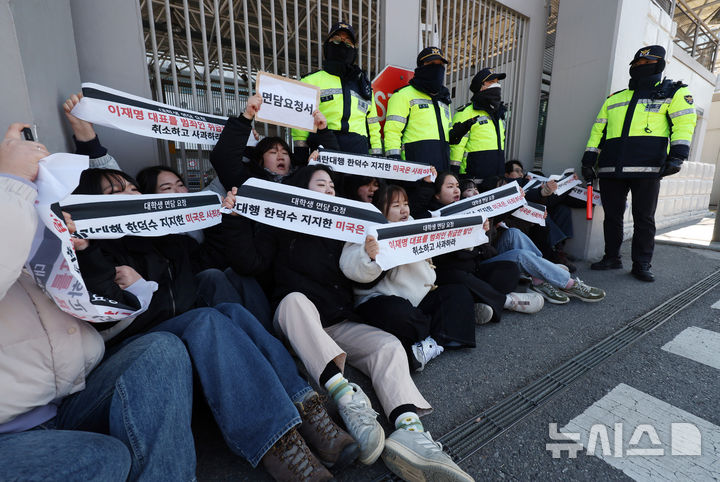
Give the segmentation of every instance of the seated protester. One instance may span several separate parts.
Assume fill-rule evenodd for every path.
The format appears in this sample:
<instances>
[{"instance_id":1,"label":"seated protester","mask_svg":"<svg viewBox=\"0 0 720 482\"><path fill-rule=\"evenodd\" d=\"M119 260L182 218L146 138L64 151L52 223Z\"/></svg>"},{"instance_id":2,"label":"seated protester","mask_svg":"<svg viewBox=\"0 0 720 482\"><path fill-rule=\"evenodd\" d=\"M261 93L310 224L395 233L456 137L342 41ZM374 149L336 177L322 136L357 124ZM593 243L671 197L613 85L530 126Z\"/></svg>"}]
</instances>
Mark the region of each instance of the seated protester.
<instances>
[{"instance_id":1,"label":"seated protester","mask_svg":"<svg viewBox=\"0 0 720 482\"><path fill-rule=\"evenodd\" d=\"M279 303L275 316L275 327L291 345L313 379L326 389L336 404L348 430L360 446L360 463L373 464L385 447L384 458L386 464L395 474L421 473L429 480L471 480L424 430L419 416L430 412L431 408L411 379L407 356L399 340L391 334L365 323L353 309L352 283L342 274L339 263L344 242L266 226L262 226L254 240L254 249L239 251L234 259L236 271L244 269L251 275L272 268L275 274L274 302ZM387 440L369 400L362 390L342 376L346 361L369 376L385 412L397 429ZM312 165L300 169L292 178L292 185L331 195L335 194L332 171L325 165Z\"/></svg>"},{"instance_id":2,"label":"seated protester","mask_svg":"<svg viewBox=\"0 0 720 482\"><path fill-rule=\"evenodd\" d=\"M571 263L563 249L566 240L573 237L573 229L572 216L570 208L574 203L567 193L560 196L554 194L557 189L557 180L544 182L538 187L527 192L527 200L546 205L548 215L546 219L546 226L532 225L526 233L540 249L544 257L553 262L567 266L571 272L575 272L577 268ZM505 176L507 181L517 180L523 187L526 183L522 164L516 160L510 160L505 165ZM545 177L541 171L535 173Z\"/></svg>"},{"instance_id":3,"label":"seated protester","mask_svg":"<svg viewBox=\"0 0 720 482\"><path fill-rule=\"evenodd\" d=\"M50 154L40 143L22 140L21 129L29 125L12 124L0 146L0 223L13 227L13 236L6 238L0 258L0 387L0 480L191 480L195 478L196 458L191 426L192 394L192 373L187 351L178 338L170 333L154 333L137 337L103 357L104 347L102 338L90 325L63 312L43 293L23 267L30 252L38 221L34 203L38 193L34 181L38 172L38 160Z\"/></svg>"},{"instance_id":4,"label":"seated protester","mask_svg":"<svg viewBox=\"0 0 720 482\"><path fill-rule=\"evenodd\" d=\"M266 328L271 326L272 313L267 298L256 278L238 275L230 268L223 250L224 246L222 225L217 225L204 230L208 237L205 244L203 230L193 231L186 233L202 245L191 249L205 260L195 274L198 285L198 294L207 306L214 306L225 302L240 303L258 319ZM188 190L179 174L170 168L163 166L153 166L142 169L138 174L137 179L141 194L187 193Z\"/></svg>"},{"instance_id":5,"label":"seated protester","mask_svg":"<svg viewBox=\"0 0 720 482\"><path fill-rule=\"evenodd\" d=\"M379 251L379 246L375 237L367 236L365 244L345 243L340 260L340 266L344 274L355 283L354 289L356 310L367 322L396 336L406 349L411 366L418 371L422 370L427 362L439 355L443 350L442 344L449 342L461 345L468 339L474 340L474 315L472 295L464 285L459 284L435 285L435 267L429 259L403 265L384 271L374 260ZM402 187L391 185L377 193L373 203L391 223L411 220L407 195Z\"/></svg>"},{"instance_id":6,"label":"seated protester","mask_svg":"<svg viewBox=\"0 0 720 482\"><path fill-rule=\"evenodd\" d=\"M78 251L78 262L88 289L97 294L138 308L136 290L139 282L155 282L158 286L147 310L139 315L128 325L121 322L102 332L114 342L138 333L166 331L177 335L185 342L212 413L230 449L250 462L254 468L260 461L276 480L328 480L332 477L309 450L307 443L326 465L344 466L357 457L357 446L350 437L330 420L318 396L299 375L293 360L280 341L270 335L251 314L238 303L225 303L213 308L196 308L196 287L187 246L192 239L179 234L152 238L128 236L119 239L83 241ZM83 172L76 194L139 194L134 180L121 172L89 169ZM301 422L300 433L295 427Z\"/></svg>"},{"instance_id":7,"label":"seated protester","mask_svg":"<svg viewBox=\"0 0 720 482\"><path fill-rule=\"evenodd\" d=\"M476 304L476 324L500 321L503 309L527 313L535 313L544 307L542 298L533 293L520 293L514 292L518 284L520 273L516 263L503 261L488 263L482 262L498 254L490 242L470 249L456 251L435 257L434 262L437 267L437 285L461 283L468 287L472 293ZM434 211L461 199L461 192L459 182L456 176L449 172L439 174L433 184L427 184L425 190L433 193L424 209L424 214L419 210L419 214L424 217L430 217L429 211ZM461 191L470 194L473 189ZM487 233L492 237L492 232Z\"/></svg>"}]
</instances>

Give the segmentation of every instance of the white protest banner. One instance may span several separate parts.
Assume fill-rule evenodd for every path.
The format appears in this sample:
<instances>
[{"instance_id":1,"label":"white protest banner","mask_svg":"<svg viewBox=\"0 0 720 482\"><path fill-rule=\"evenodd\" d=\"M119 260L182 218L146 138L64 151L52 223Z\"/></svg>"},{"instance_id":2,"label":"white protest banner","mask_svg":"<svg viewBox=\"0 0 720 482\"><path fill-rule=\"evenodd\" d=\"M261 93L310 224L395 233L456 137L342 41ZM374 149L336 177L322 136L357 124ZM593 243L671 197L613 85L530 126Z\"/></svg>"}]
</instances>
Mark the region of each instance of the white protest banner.
<instances>
[{"instance_id":1,"label":"white protest banner","mask_svg":"<svg viewBox=\"0 0 720 482\"><path fill-rule=\"evenodd\" d=\"M526 184L522 186L523 188L526 192L532 189L537 188L541 186L543 181L539 179L535 178L529 180Z\"/></svg>"},{"instance_id":2,"label":"white protest banner","mask_svg":"<svg viewBox=\"0 0 720 482\"><path fill-rule=\"evenodd\" d=\"M572 188L568 196L586 202L587 200L587 189L584 187L576 186ZM602 205L600 192L596 190L593 190L593 199L592 201L593 205Z\"/></svg>"},{"instance_id":3,"label":"white protest banner","mask_svg":"<svg viewBox=\"0 0 720 482\"><path fill-rule=\"evenodd\" d=\"M531 180L524 188L527 190L537 186L534 184L529 187L531 181L540 182L557 181L557 190L553 193L559 196L563 194L582 182L578 179L575 179L574 174L574 168L568 168L561 174L552 175L549 177L545 177L531 173L527 173Z\"/></svg>"},{"instance_id":4,"label":"white protest banner","mask_svg":"<svg viewBox=\"0 0 720 482\"><path fill-rule=\"evenodd\" d=\"M309 190L254 178L250 178L238 189L234 211L244 216L259 222L280 228L316 236L363 244L370 225L387 223L386 218L372 204L345 199Z\"/></svg>"},{"instance_id":5,"label":"white protest banner","mask_svg":"<svg viewBox=\"0 0 720 482\"><path fill-rule=\"evenodd\" d=\"M82 83L83 97L71 112L74 116L92 123L144 136L174 141L211 145L216 144L228 118L197 112L157 102L93 83Z\"/></svg>"},{"instance_id":6,"label":"white protest banner","mask_svg":"<svg viewBox=\"0 0 720 482\"><path fill-rule=\"evenodd\" d=\"M513 182L460 201L450 204L436 211L431 212L432 217L447 216L456 214L475 213L482 213L487 217L494 217L519 208L527 203L516 180Z\"/></svg>"},{"instance_id":7,"label":"white protest banner","mask_svg":"<svg viewBox=\"0 0 720 482\"><path fill-rule=\"evenodd\" d=\"M543 226L546 225L545 219L546 215L546 206L538 203L528 202L527 205L521 207L512 213L512 216L529 222Z\"/></svg>"},{"instance_id":8,"label":"white protest banner","mask_svg":"<svg viewBox=\"0 0 720 482\"><path fill-rule=\"evenodd\" d=\"M76 185L82 170L88 167L88 157L61 153L51 155L40 161L40 168L36 184L38 188L38 200L36 204L36 210L40 219L26 267L38 285L56 304L63 311L75 317L91 322L112 322L136 316L146 310L149 305L153 292L158 288L155 282L144 282L143 289L138 291L139 306L130 306L88 292L81 275L74 248L70 240L70 236L60 212L53 212L51 205L67 195Z\"/></svg>"},{"instance_id":9,"label":"white protest banner","mask_svg":"<svg viewBox=\"0 0 720 482\"><path fill-rule=\"evenodd\" d=\"M460 215L444 217L440 219L424 219L373 226L369 230L368 234L373 236L377 239L380 249L375 261L384 270L466 248L477 246L489 241L483 228L485 216L478 215Z\"/></svg>"},{"instance_id":10,"label":"white protest banner","mask_svg":"<svg viewBox=\"0 0 720 482\"><path fill-rule=\"evenodd\" d=\"M342 152L331 150L321 149L317 160L312 160L308 164L323 164L329 166L335 171L355 175L387 179L408 181L412 182L432 175L431 165L408 161Z\"/></svg>"},{"instance_id":11,"label":"white protest banner","mask_svg":"<svg viewBox=\"0 0 720 482\"><path fill-rule=\"evenodd\" d=\"M265 72L259 70L257 74L256 89L263 97L263 104L254 118L259 121L312 132L316 131L312 114L318 107L320 100L320 89L316 86Z\"/></svg>"},{"instance_id":12,"label":"white protest banner","mask_svg":"<svg viewBox=\"0 0 720 482\"><path fill-rule=\"evenodd\" d=\"M71 195L60 202L60 209L70 214L76 226L76 236L85 239L113 239L128 235L137 236L150 236L154 237L204 229L221 223L221 198L217 193L205 191L196 193L176 194L130 195Z\"/></svg>"}]
</instances>

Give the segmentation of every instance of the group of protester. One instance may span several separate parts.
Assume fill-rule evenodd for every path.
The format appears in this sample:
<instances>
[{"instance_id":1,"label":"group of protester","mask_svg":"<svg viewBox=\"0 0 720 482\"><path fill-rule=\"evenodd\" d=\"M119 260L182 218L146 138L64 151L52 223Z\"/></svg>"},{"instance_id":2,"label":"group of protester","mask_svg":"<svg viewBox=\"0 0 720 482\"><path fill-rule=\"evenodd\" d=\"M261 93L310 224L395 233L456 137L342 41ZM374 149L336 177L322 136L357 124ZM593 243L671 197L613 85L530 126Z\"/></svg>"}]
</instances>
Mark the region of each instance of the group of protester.
<instances>
[{"instance_id":1,"label":"group of protester","mask_svg":"<svg viewBox=\"0 0 720 482\"><path fill-rule=\"evenodd\" d=\"M565 304L573 297L590 303L602 300L606 293L571 276L572 267L556 261L563 240L572 236L571 198L554 194L558 184L548 180L523 195L548 207L547 226L530 225L507 215L485 221L489 243L384 270L376 261L380 245L371 235L362 243L350 243L264 225L235 213L223 215L222 223L203 231L152 237L127 236L111 240L72 239L82 277L90 292L138 309L142 297L152 298L148 308L131 321L89 325L60 311L22 271L38 221L33 206L39 160L49 154L41 144L21 139L22 124L13 124L0 147L0 189L5 223L19 228L2 253L0 376L4 392L0 406L0 478L194 480L196 464L191 422L194 377L230 450L254 466L262 465L275 480L327 480L354 461L372 465L381 455L388 468L405 480L472 480L432 438L419 418L433 410L410 376L446 350L475 347L476 325L500 321L504 310L535 314L545 303ZM437 47L426 48L419 56L414 79L391 97L383 139L369 82L355 63L355 32L342 22L332 27L325 44L324 69L303 79L321 85L322 101L314 116L316 133L293 131L294 150L281 137L267 137L248 148L253 119L262 106L262 95L251 96L242 115L229 118L210 158L223 193L223 207L234 208L238 187L252 177L373 204L391 224L406 222L508 182L526 182L522 164L515 160L505 163L499 81L505 76L482 69L472 81L473 100L451 121L448 90L442 85L446 61ZM91 168L83 172L74 193L91 195L187 193L180 174L163 165L145 168L134 178L125 173L100 142L91 124L70 113L82 95L71 95L64 106L78 152L89 156ZM433 165L433 175L413 183L339 174L323 164L308 164L319 146L340 151L395 156ZM344 375L346 362L368 376L385 415L396 429L387 437L365 392ZM492 125L495 144L489 148L477 137ZM325 397L337 408L344 429L327 414ZM287 347L291 348L310 379L303 379ZM75 232L74 220L64 213L69 232Z\"/></svg>"}]
</instances>

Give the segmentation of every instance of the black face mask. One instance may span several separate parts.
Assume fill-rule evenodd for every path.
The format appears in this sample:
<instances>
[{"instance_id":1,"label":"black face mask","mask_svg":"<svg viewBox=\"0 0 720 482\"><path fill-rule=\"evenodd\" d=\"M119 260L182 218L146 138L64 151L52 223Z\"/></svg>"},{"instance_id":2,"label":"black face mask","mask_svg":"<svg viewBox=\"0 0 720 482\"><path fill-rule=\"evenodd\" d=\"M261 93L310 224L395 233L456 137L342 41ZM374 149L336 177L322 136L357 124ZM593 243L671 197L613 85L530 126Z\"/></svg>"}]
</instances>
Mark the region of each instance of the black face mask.
<instances>
[{"instance_id":1,"label":"black face mask","mask_svg":"<svg viewBox=\"0 0 720 482\"><path fill-rule=\"evenodd\" d=\"M476 109L480 109L492 112L497 111L501 102L501 87L492 87L481 91L476 92L472 97L473 107Z\"/></svg>"},{"instance_id":2,"label":"black face mask","mask_svg":"<svg viewBox=\"0 0 720 482\"><path fill-rule=\"evenodd\" d=\"M629 89L637 91L644 91L651 90L656 83L662 81L662 71L663 65L657 63L655 64L649 64L635 65L631 66L629 70L631 78L629 82Z\"/></svg>"},{"instance_id":3,"label":"black face mask","mask_svg":"<svg viewBox=\"0 0 720 482\"><path fill-rule=\"evenodd\" d=\"M445 66L441 64L429 64L424 66L416 67L413 79L413 84L421 90L428 94L437 94L442 90L445 77Z\"/></svg>"},{"instance_id":4,"label":"black face mask","mask_svg":"<svg viewBox=\"0 0 720 482\"><path fill-rule=\"evenodd\" d=\"M658 73L656 72L657 64L643 64L641 65L634 65L630 67L629 72L632 79L640 80Z\"/></svg>"},{"instance_id":5,"label":"black face mask","mask_svg":"<svg viewBox=\"0 0 720 482\"><path fill-rule=\"evenodd\" d=\"M347 74L352 72L357 53L357 49L350 47L344 43L337 44L327 41L324 45L324 57L323 68L329 73L343 77Z\"/></svg>"}]
</instances>

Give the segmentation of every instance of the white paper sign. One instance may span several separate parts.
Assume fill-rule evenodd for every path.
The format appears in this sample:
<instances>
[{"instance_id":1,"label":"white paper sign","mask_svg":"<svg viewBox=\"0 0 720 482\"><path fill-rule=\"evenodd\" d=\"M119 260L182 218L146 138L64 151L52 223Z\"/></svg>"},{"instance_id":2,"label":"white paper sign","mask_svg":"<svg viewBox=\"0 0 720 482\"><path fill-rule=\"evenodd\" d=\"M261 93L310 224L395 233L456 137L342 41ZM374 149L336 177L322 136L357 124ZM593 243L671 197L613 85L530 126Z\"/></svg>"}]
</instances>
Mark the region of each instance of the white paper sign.
<instances>
[{"instance_id":1,"label":"white paper sign","mask_svg":"<svg viewBox=\"0 0 720 482\"><path fill-rule=\"evenodd\" d=\"M375 261L384 270L458 250L473 247L489 241L482 226L486 218L482 215L458 215L439 218L433 218L394 223L371 227L368 234L373 236L377 239L380 249Z\"/></svg>"},{"instance_id":2,"label":"white paper sign","mask_svg":"<svg viewBox=\"0 0 720 482\"><path fill-rule=\"evenodd\" d=\"M585 187L577 186L573 187L569 194L569 196L580 200L586 203L587 199L587 190ZM593 189L593 199L592 201L593 205L598 205L598 206L602 205L600 192Z\"/></svg>"},{"instance_id":3,"label":"white paper sign","mask_svg":"<svg viewBox=\"0 0 720 482\"><path fill-rule=\"evenodd\" d=\"M244 216L259 222L280 228L316 236L357 243L364 243L369 226L388 223L386 219L372 204L337 197L309 190L254 178L250 178L238 189L234 211Z\"/></svg>"},{"instance_id":4,"label":"white paper sign","mask_svg":"<svg viewBox=\"0 0 720 482\"><path fill-rule=\"evenodd\" d=\"M320 99L320 90L317 86L260 71L257 75L256 87L257 91L263 98L262 106L255 116L256 120L282 126L315 132L313 113L318 107Z\"/></svg>"},{"instance_id":5,"label":"white paper sign","mask_svg":"<svg viewBox=\"0 0 720 482\"><path fill-rule=\"evenodd\" d=\"M154 237L203 229L219 224L221 220L221 198L217 193L208 191L194 193L178 194L128 195L72 195L60 202L60 209L70 214L76 226L76 236L80 238L97 239L114 239L128 235Z\"/></svg>"},{"instance_id":6,"label":"white paper sign","mask_svg":"<svg viewBox=\"0 0 720 482\"><path fill-rule=\"evenodd\" d=\"M318 159L309 162L309 164L323 164L329 166L335 171L355 175L372 177L384 179L400 180L413 182L431 175L433 182L435 178L432 174L431 165L382 157L368 156L323 149L319 153Z\"/></svg>"},{"instance_id":7,"label":"white paper sign","mask_svg":"<svg viewBox=\"0 0 720 482\"><path fill-rule=\"evenodd\" d=\"M521 207L512 213L512 216L538 225L545 226L546 224L545 218L546 216L546 206L541 204L529 202L526 205Z\"/></svg>"},{"instance_id":8,"label":"white paper sign","mask_svg":"<svg viewBox=\"0 0 720 482\"><path fill-rule=\"evenodd\" d=\"M460 201L451 204L430 213L434 217L470 213L481 213L488 217L494 217L519 208L527 203L516 180L513 182Z\"/></svg>"},{"instance_id":9,"label":"white paper sign","mask_svg":"<svg viewBox=\"0 0 720 482\"><path fill-rule=\"evenodd\" d=\"M147 137L200 144L212 145L216 144L228 118L196 112L157 102L93 83L82 83L83 97L71 112L74 116L89 122Z\"/></svg>"}]
</instances>

